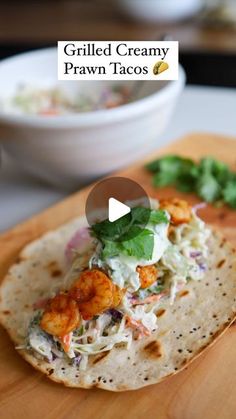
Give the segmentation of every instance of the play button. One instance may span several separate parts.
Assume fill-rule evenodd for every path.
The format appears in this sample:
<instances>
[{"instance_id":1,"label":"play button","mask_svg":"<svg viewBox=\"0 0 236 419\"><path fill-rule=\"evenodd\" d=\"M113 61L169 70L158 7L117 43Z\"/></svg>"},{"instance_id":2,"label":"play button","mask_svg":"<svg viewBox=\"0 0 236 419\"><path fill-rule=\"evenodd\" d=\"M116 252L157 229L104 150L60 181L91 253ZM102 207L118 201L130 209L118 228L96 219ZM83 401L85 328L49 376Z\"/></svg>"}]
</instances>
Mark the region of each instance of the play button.
<instances>
[{"instance_id":1,"label":"play button","mask_svg":"<svg viewBox=\"0 0 236 419\"><path fill-rule=\"evenodd\" d=\"M130 213L131 209L130 207L126 205L114 198L109 198L109 205L108 214L108 218L110 222L113 222L124 216L129 213Z\"/></svg>"},{"instance_id":2,"label":"play button","mask_svg":"<svg viewBox=\"0 0 236 419\"><path fill-rule=\"evenodd\" d=\"M145 190L136 182L128 178L122 177L109 177L97 183L90 192L87 198L85 210L87 221L90 226L102 221L107 220L111 223L120 222L118 221L129 214L132 219L132 208L137 207L141 207L150 208L150 200ZM147 224L149 220L149 215L148 218L143 220L143 225ZM120 240L117 237L113 240Z\"/></svg>"}]
</instances>

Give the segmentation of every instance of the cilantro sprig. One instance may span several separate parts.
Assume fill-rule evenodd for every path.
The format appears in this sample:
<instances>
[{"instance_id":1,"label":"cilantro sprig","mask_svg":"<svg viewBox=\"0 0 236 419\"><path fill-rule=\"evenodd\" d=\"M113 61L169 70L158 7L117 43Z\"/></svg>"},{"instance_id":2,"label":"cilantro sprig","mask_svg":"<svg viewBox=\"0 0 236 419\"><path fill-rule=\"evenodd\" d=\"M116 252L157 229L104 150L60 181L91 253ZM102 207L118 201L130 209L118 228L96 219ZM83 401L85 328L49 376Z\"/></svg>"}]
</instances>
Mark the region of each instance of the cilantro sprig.
<instances>
[{"instance_id":1,"label":"cilantro sprig","mask_svg":"<svg viewBox=\"0 0 236 419\"><path fill-rule=\"evenodd\" d=\"M236 210L236 173L231 171L229 167L224 163L211 157L203 158L198 164L191 159L185 158L175 155L167 155L146 165L146 168L153 173L153 185L157 187L162 187L171 185L182 192L193 192L195 193L206 202L212 203L223 202Z\"/></svg>"},{"instance_id":2,"label":"cilantro sprig","mask_svg":"<svg viewBox=\"0 0 236 419\"><path fill-rule=\"evenodd\" d=\"M169 222L166 212L162 210L153 210L141 207L136 207L131 209L130 213L113 222L107 220L94 224L91 228L92 234L101 242L103 247L102 252L102 256L103 258L116 256L122 253L128 256L132 256L138 259L142 258L149 260L152 258L154 243L154 234L152 230L146 227L148 223L154 225Z\"/></svg>"}]
</instances>

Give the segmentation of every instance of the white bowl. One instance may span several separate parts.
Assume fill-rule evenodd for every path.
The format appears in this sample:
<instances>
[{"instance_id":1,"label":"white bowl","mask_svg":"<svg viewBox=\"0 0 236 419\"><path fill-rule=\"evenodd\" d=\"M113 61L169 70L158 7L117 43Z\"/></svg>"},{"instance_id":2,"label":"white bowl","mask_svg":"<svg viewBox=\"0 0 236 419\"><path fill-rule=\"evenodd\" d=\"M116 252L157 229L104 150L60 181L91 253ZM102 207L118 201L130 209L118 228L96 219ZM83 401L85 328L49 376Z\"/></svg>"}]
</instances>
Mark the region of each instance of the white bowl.
<instances>
[{"instance_id":1,"label":"white bowl","mask_svg":"<svg viewBox=\"0 0 236 419\"><path fill-rule=\"evenodd\" d=\"M167 22L176 21L187 18L194 15L202 8L203 4L203 0L117 0L117 3L116 3L121 10L133 18L144 21L149 22Z\"/></svg>"},{"instance_id":2,"label":"white bowl","mask_svg":"<svg viewBox=\"0 0 236 419\"><path fill-rule=\"evenodd\" d=\"M142 97L134 102L112 109L50 117L43 116L0 112L0 141L7 152L22 168L34 175L50 182L70 189L93 180L127 165L147 154L158 142L158 138L167 126L177 99L185 84L185 73L180 66L178 81L165 82L161 81L145 81L140 93ZM57 82L57 51L55 47L22 54L3 60L0 64L0 99L13 95L20 83L29 83L37 86L53 86L57 84L69 91L74 90L90 92L103 88L109 82Z\"/></svg>"}]
</instances>

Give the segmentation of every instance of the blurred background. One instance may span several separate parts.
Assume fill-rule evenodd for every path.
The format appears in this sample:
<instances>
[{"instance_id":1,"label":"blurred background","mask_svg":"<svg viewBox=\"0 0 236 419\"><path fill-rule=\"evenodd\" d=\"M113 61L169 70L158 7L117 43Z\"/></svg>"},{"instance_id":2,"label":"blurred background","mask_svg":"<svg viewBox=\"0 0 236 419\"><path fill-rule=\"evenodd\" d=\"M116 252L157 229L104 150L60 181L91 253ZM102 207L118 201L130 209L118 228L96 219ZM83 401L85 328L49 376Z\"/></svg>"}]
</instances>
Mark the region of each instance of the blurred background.
<instances>
[{"instance_id":1,"label":"blurred background","mask_svg":"<svg viewBox=\"0 0 236 419\"><path fill-rule=\"evenodd\" d=\"M0 27L0 59L16 53L40 47L55 45L59 40L156 40L165 35L180 42L180 61L184 66L188 76L188 83L205 85L224 86L236 86L236 0L86 0L1 0Z\"/></svg>"},{"instance_id":2,"label":"blurred background","mask_svg":"<svg viewBox=\"0 0 236 419\"><path fill-rule=\"evenodd\" d=\"M1 0L0 17L0 60L21 52L56 45L58 40L127 40L157 40L163 38L179 41L180 51L180 62L184 67L187 77L187 85L180 97L170 122L161 136L157 139L155 149L191 132L211 132L236 137L236 0L39 0ZM68 195L68 191L32 177L16 166L18 157L16 150L14 163L3 151L0 175L0 232L8 228ZM19 131L14 140L19 151ZM51 144L51 135L45 136L44 141ZM7 82L12 83L10 74ZM33 140L34 136L27 141Z\"/></svg>"}]
</instances>

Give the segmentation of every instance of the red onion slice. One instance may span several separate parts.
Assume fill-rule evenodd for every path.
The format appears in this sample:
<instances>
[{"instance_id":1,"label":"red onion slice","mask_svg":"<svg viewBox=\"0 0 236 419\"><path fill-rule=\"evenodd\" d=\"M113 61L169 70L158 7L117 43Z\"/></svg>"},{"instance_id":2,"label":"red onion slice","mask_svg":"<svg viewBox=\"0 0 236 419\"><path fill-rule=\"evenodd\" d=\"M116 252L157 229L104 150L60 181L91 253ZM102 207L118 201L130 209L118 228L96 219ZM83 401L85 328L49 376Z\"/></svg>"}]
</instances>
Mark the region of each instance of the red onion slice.
<instances>
[{"instance_id":1,"label":"red onion slice","mask_svg":"<svg viewBox=\"0 0 236 419\"><path fill-rule=\"evenodd\" d=\"M84 252L86 248L91 244L92 239L90 235L88 227L84 227L76 231L76 232L72 237L67 244L65 249L65 253L66 261L70 264L73 260L74 256L74 252L75 250L79 252L80 253Z\"/></svg>"}]
</instances>

